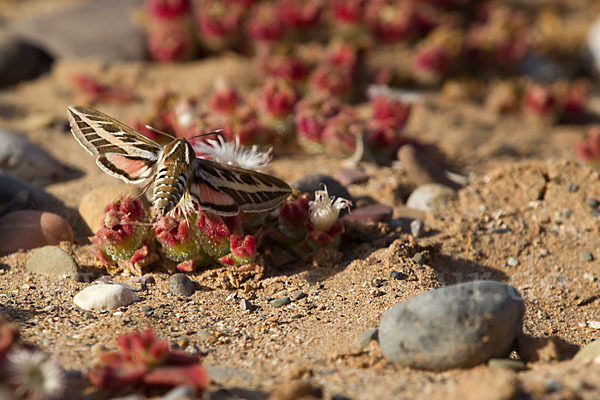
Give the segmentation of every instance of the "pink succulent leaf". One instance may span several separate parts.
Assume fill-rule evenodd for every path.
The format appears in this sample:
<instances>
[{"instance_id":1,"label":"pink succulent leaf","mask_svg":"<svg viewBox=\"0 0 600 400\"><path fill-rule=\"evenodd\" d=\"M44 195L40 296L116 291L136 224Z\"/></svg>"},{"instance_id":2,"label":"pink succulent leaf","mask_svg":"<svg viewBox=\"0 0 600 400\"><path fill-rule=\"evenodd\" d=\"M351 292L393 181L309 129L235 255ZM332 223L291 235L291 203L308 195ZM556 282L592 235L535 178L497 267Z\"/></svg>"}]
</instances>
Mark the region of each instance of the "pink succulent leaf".
<instances>
[{"instance_id":1,"label":"pink succulent leaf","mask_svg":"<svg viewBox=\"0 0 600 400\"><path fill-rule=\"evenodd\" d=\"M20 336L19 330L17 325L13 323L10 323L0 315L0 364L5 360L6 355L11 348L18 340Z\"/></svg>"},{"instance_id":2,"label":"pink succulent leaf","mask_svg":"<svg viewBox=\"0 0 600 400\"><path fill-rule=\"evenodd\" d=\"M413 36L417 30L415 9L413 3L397 0L374 0L368 3L365 13L366 20L374 36L381 41L390 43L407 40Z\"/></svg>"},{"instance_id":3,"label":"pink succulent leaf","mask_svg":"<svg viewBox=\"0 0 600 400\"><path fill-rule=\"evenodd\" d=\"M296 29L301 29L312 28L319 24L320 17L324 7L323 0L278 0L277 3L280 18L286 26Z\"/></svg>"},{"instance_id":4,"label":"pink succulent leaf","mask_svg":"<svg viewBox=\"0 0 600 400\"><path fill-rule=\"evenodd\" d=\"M364 17L365 6L367 2L364 0L330 0L329 5L332 16L335 21L342 22L348 24L357 24L361 23Z\"/></svg>"},{"instance_id":5,"label":"pink succulent leaf","mask_svg":"<svg viewBox=\"0 0 600 400\"><path fill-rule=\"evenodd\" d=\"M144 375L143 382L148 385L155 386L163 386L174 387L182 385L185 385L191 388L197 394L207 389L208 385L208 377L205 369L198 363L193 365L185 366L167 366L156 368Z\"/></svg>"},{"instance_id":6,"label":"pink succulent leaf","mask_svg":"<svg viewBox=\"0 0 600 400\"><path fill-rule=\"evenodd\" d=\"M327 124L322 134L322 140L327 151L333 154L346 155L350 155L355 151L357 140L365 131L364 123L357 117L353 110L346 108L335 116L328 120Z\"/></svg>"},{"instance_id":7,"label":"pink succulent leaf","mask_svg":"<svg viewBox=\"0 0 600 400\"><path fill-rule=\"evenodd\" d=\"M263 86L261 91L260 98L261 109L268 117L273 118L281 119L286 117L292 113L295 105L299 99L299 95L295 88L286 80L282 78L274 78L266 81Z\"/></svg>"},{"instance_id":8,"label":"pink succulent leaf","mask_svg":"<svg viewBox=\"0 0 600 400\"><path fill-rule=\"evenodd\" d=\"M526 111L530 113L541 117L553 115L556 111L556 107L557 101L552 90L551 86L547 85L536 84L527 89L523 99L523 105Z\"/></svg>"},{"instance_id":9,"label":"pink succulent leaf","mask_svg":"<svg viewBox=\"0 0 600 400\"><path fill-rule=\"evenodd\" d=\"M246 27L249 34L254 40L265 42L271 42L276 41L282 38L285 32L285 27L279 16L277 7L275 4L267 2L262 2L254 8L247 22Z\"/></svg>"},{"instance_id":10,"label":"pink succulent leaf","mask_svg":"<svg viewBox=\"0 0 600 400\"><path fill-rule=\"evenodd\" d=\"M231 231L222 217L208 212L200 211L197 218L195 225L199 233L199 242L205 252L213 258L217 258L221 257L229 252Z\"/></svg>"},{"instance_id":11,"label":"pink succulent leaf","mask_svg":"<svg viewBox=\"0 0 600 400\"><path fill-rule=\"evenodd\" d=\"M187 261L180 262L176 267L177 270L183 272L192 272L194 271L196 266L196 262L193 260L185 260Z\"/></svg>"},{"instance_id":12,"label":"pink succulent leaf","mask_svg":"<svg viewBox=\"0 0 600 400\"><path fill-rule=\"evenodd\" d=\"M594 126L587 130L586 137L582 140L574 143L574 149L576 156L585 161L590 163L595 166L600 166L600 127Z\"/></svg>"},{"instance_id":13,"label":"pink succulent leaf","mask_svg":"<svg viewBox=\"0 0 600 400\"><path fill-rule=\"evenodd\" d=\"M133 92L122 87L104 84L100 83L97 79L87 74L76 74L71 76L71 82L75 89L84 95L87 96L90 103L97 101L113 102L117 103L128 102L135 99Z\"/></svg>"},{"instance_id":14,"label":"pink succulent leaf","mask_svg":"<svg viewBox=\"0 0 600 400\"><path fill-rule=\"evenodd\" d=\"M146 0L146 9L151 17L154 18L163 20L174 19L191 12L191 4L190 0Z\"/></svg>"},{"instance_id":15,"label":"pink succulent leaf","mask_svg":"<svg viewBox=\"0 0 600 400\"><path fill-rule=\"evenodd\" d=\"M223 114L232 114L241 102L240 96L236 90L223 82L218 85L207 101L207 105L212 111Z\"/></svg>"}]
</instances>

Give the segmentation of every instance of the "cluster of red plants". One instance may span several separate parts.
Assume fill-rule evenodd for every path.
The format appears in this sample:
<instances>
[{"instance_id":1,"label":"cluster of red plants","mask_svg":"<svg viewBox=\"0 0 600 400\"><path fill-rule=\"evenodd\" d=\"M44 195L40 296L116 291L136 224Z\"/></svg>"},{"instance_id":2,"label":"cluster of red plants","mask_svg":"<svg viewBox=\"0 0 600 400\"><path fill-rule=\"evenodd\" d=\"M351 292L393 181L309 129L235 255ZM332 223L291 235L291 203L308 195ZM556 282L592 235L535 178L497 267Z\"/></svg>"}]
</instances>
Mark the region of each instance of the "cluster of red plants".
<instances>
[{"instance_id":1,"label":"cluster of red plants","mask_svg":"<svg viewBox=\"0 0 600 400\"><path fill-rule=\"evenodd\" d=\"M171 388L182 385L189 387L196 395L200 395L208 386L208 378L199 356L171 350L167 342L156 338L151 330L121 335L117 340L118 351L102 353L96 364L85 374L93 385L102 390L113 392L135 391L148 393L154 389L160 389Z\"/></svg>"},{"instance_id":2,"label":"cluster of red plants","mask_svg":"<svg viewBox=\"0 0 600 400\"><path fill-rule=\"evenodd\" d=\"M309 42L308 57L319 57L323 43L343 42L362 52L373 50L379 45L406 44L414 50L413 68L416 79L434 83L461 64L482 68L511 67L524 56L530 47L531 37L527 19L523 13L495 1L462 0L283 0L146 0L148 22L148 49L153 61L178 61L191 59L200 53L215 52L231 49L247 54L254 54L260 61L271 57L269 71L277 75L277 71L297 77L306 77L307 71L297 50ZM324 81L344 87L345 74L337 70L336 62L319 66L310 81L321 86ZM282 54L295 55L286 61L280 59Z\"/></svg>"}]
</instances>

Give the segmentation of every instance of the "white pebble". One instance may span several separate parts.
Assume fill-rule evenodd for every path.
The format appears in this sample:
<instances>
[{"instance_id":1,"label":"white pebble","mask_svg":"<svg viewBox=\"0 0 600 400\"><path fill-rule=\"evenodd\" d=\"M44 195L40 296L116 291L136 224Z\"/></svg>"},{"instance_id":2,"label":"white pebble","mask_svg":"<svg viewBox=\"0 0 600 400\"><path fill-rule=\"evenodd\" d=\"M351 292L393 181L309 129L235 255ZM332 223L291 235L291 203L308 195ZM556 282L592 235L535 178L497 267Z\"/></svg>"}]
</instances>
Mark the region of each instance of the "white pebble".
<instances>
[{"instance_id":1,"label":"white pebble","mask_svg":"<svg viewBox=\"0 0 600 400\"><path fill-rule=\"evenodd\" d=\"M591 328L596 329L600 329L600 321L588 321L588 326Z\"/></svg>"},{"instance_id":2,"label":"white pebble","mask_svg":"<svg viewBox=\"0 0 600 400\"><path fill-rule=\"evenodd\" d=\"M75 296L73 300L75 304L82 309L87 310L101 309L108 310L116 309L123 306L126 306L141 299L133 291L122 285L99 284L85 288Z\"/></svg>"}]
</instances>

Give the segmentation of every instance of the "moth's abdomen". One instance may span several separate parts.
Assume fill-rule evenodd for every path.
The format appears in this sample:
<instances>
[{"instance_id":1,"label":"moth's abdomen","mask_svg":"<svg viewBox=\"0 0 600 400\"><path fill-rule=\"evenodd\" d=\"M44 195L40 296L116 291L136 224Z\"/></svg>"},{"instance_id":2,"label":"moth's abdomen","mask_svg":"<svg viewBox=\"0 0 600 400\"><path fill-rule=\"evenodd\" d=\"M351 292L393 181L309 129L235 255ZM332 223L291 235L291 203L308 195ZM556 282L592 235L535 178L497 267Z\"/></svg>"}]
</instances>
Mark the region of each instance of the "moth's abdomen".
<instances>
[{"instance_id":1,"label":"moth's abdomen","mask_svg":"<svg viewBox=\"0 0 600 400\"><path fill-rule=\"evenodd\" d=\"M155 181L153 193L153 206L161 216L164 216L176 206L181 198L184 194L186 189L187 178L185 174L176 174L168 168L165 168L158 171L157 177Z\"/></svg>"}]
</instances>

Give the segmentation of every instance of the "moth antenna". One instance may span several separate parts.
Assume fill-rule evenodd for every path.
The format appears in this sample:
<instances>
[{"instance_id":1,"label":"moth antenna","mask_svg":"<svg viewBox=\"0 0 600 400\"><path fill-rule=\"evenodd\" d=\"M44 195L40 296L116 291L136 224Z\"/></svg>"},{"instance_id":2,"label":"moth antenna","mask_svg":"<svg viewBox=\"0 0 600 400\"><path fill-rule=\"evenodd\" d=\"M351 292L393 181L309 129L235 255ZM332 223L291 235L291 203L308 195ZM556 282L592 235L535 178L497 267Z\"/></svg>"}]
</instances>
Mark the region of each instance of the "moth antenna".
<instances>
[{"instance_id":1,"label":"moth antenna","mask_svg":"<svg viewBox=\"0 0 600 400\"><path fill-rule=\"evenodd\" d=\"M168 137L174 140L177 138L170 134L160 130L151 126L146 124L145 127L147 129L151 131Z\"/></svg>"},{"instance_id":2,"label":"moth antenna","mask_svg":"<svg viewBox=\"0 0 600 400\"><path fill-rule=\"evenodd\" d=\"M200 137L207 136L215 134L219 134L223 132L223 129L219 129L214 131L200 134L198 135L196 135L188 139L188 141L191 141L195 139Z\"/></svg>"}]
</instances>

